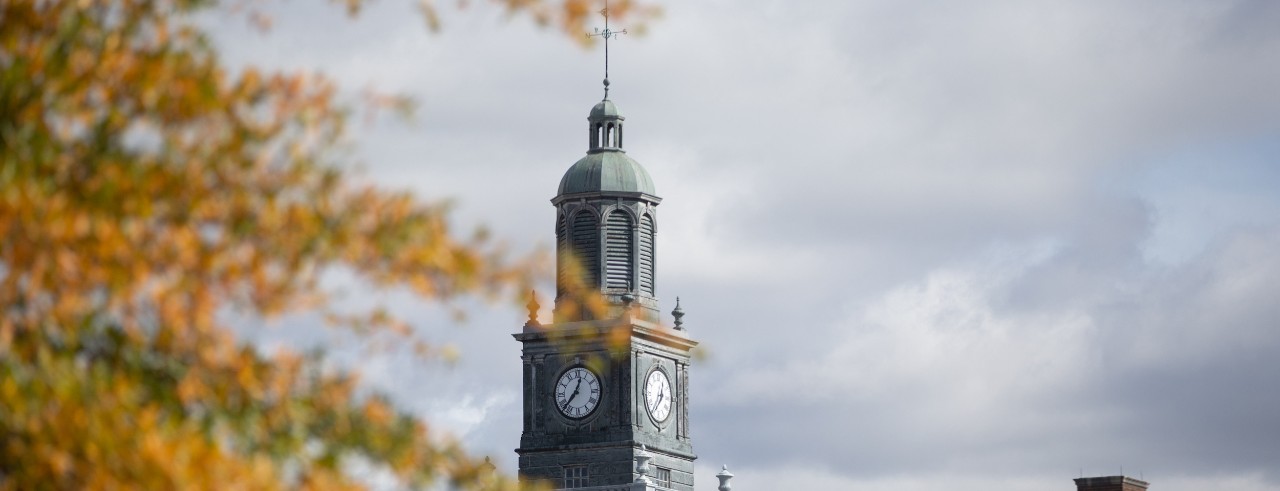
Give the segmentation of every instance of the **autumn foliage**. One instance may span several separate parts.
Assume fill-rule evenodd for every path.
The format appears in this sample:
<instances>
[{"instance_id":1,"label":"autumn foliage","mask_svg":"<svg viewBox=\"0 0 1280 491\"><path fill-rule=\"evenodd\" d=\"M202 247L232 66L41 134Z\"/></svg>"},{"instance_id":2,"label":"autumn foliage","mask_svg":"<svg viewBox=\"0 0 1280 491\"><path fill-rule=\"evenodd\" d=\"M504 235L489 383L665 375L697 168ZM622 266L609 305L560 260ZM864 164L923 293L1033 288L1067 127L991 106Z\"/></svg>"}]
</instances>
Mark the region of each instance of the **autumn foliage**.
<instances>
[{"instance_id":1,"label":"autumn foliage","mask_svg":"<svg viewBox=\"0 0 1280 491\"><path fill-rule=\"evenodd\" d=\"M514 486L503 479L485 477L484 465L381 397L363 395L351 375L321 369L318 357L262 352L237 340L225 322L226 313L261 318L312 311L365 335L393 335L417 343L412 330L386 311L334 312L322 275L339 270L375 287L408 289L427 299L522 292L535 270L533 262L507 260L481 237L461 238L449 225L446 208L372 186L350 175L336 143L343 141L347 109L335 103L336 88L321 76L226 66L188 15L216 2L192 0L42 1L0 0L0 310L0 489L359 489L369 473L393 477L402 486L418 487L443 480L465 488ZM561 4L508 0L506 7L573 33L585 20L595 2L567 0Z\"/></svg>"}]
</instances>

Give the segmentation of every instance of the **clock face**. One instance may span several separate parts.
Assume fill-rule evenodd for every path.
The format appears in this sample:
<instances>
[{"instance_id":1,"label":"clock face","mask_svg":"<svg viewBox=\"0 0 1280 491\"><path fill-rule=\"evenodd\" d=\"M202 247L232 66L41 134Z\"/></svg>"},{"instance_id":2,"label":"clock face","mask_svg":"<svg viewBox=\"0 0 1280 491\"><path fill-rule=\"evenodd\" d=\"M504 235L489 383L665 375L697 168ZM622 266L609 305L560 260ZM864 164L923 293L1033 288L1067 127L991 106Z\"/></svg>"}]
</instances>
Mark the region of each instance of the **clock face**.
<instances>
[{"instance_id":1,"label":"clock face","mask_svg":"<svg viewBox=\"0 0 1280 491\"><path fill-rule=\"evenodd\" d=\"M561 413L568 417L576 419L587 416L595 409L599 402L601 394L600 384L597 376L587 369L580 367L575 367L562 374L556 384L555 393L555 399L557 407Z\"/></svg>"},{"instance_id":2,"label":"clock face","mask_svg":"<svg viewBox=\"0 0 1280 491\"><path fill-rule=\"evenodd\" d=\"M665 421L670 414L673 396L670 383L665 373L659 370L653 370L646 379L644 391L646 406L651 416L657 421Z\"/></svg>"}]
</instances>

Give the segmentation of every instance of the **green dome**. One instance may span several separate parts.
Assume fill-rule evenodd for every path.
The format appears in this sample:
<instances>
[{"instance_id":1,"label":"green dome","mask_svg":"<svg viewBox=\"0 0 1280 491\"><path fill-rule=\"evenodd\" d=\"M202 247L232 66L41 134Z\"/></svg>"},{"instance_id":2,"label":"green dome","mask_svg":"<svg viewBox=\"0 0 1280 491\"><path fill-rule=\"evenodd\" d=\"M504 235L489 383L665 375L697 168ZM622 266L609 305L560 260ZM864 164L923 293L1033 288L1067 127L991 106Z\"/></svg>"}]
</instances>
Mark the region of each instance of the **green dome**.
<instances>
[{"instance_id":1,"label":"green dome","mask_svg":"<svg viewBox=\"0 0 1280 491\"><path fill-rule=\"evenodd\" d=\"M612 101L605 99L595 105L590 112L589 119L594 120L598 120L604 118L620 118L620 113L617 107Z\"/></svg>"},{"instance_id":2,"label":"green dome","mask_svg":"<svg viewBox=\"0 0 1280 491\"><path fill-rule=\"evenodd\" d=\"M621 151L602 151L588 154L573 165L565 174L560 182L558 195L562 195L590 192L613 192L642 193L657 196L651 177L641 165Z\"/></svg>"}]
</instances>

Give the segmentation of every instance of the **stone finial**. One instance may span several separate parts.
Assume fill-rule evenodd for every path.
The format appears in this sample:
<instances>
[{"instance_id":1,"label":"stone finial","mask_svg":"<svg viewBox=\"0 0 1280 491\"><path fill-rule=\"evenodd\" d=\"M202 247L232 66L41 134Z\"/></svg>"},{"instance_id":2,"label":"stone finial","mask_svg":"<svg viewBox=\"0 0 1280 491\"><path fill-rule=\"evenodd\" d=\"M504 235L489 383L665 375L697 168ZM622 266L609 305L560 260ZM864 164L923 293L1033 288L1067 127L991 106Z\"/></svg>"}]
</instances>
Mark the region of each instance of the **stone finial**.
<instances>
[{"instance_id":1,"label":"stone finial","mask_svg":"<svg viewBox=\"0 0 1280 491\"><path fill-rule=\"evenodd\" d=\"M531 290L530 299L526 307L528 311L528 319L526 323L527 326L536 326L540 325L537 319L537 315L540 307L536 299L536 290Z\"/></svg>"},{"instance_id":2,"label":"stone finial","mask_svg":"<svg viewBox=\"0 0 1280 491\"><path fill-rule=\"evenodd\" d=\"M638 475L634 483L648 484L647 475L649 471L649 461L653 458L648 454L646 445L641 445L640 450L636 455L636 468L635 470Z\"/></svg>"},{"instance_id":3,"label":"stone finial","mask_svg":"<svg viewBox=\"0 0 1280 491\"><path fill-rule=\"evenodd\" d=\"M628 282L627 289L628 291L619 296L623 306L619 317L624 319L629 320L634 316L633 306L636 298L630 291L630 285Z\"/></svg>"},{"instance_id":4,"label":"stone finial","mask_svg":"<svg viewBox=\"0 0 1280 491\"><path fill-rule=\"evenodd\" d=\"M683 325L683 321L682 319L685 313L682 309L681 310L679 296L676 299L676 305L674 309L671 313L674 318L674 328L677 330L684 330Z\"/></svg>"},{"instance_id":5,"label":"stone finial","mask_svg":"<svg viewBox=\"0 0 1280 491\"><path fill-rule=\"evenodd\" d=\"M731 487L730 480L735 476L727 470L727 465L723 465L721 473L720 471L715 477L720 481L718 488L719 491L731 491Z\"/></svg>"},{"instance_id":6,"label":"stone finial","mask_svg":"<svg viewBox=\"0 0 1280 491\"><path fill-rule=\"evenodd\" d=\"M487 485L491 485L496 479L496 465L493 464L490 457L486 456L483 464L480 465L480 478L481 482Z\"/></svg>"}]
</instances>

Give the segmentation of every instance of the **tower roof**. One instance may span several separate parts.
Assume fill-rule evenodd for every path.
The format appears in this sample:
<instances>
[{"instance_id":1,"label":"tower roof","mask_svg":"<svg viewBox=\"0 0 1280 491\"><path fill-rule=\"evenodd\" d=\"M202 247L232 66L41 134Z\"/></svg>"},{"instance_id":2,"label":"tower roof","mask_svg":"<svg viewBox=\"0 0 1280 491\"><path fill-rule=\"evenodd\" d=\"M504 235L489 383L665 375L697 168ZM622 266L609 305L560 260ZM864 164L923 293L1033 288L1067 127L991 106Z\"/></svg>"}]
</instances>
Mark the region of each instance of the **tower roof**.
<instances>
[{"instance_id":1,"label":"tower roof","mask_svg":"<svg viewBox=\"0 0 1280 491\"><path fill-rule=\"evenodd\" d=\"M624 119L617 106L607 97L593 106L588 117L589 143L587 154L568 169L562 178L558 189L557 198L572 194L605 192L610 193L644 194L656 198L655 187L649 174L640 164L626 154L622 147L623 141L622 136Z\"/></svg>"},{"instance_id":2,"label":"tower roof","mask_svg":"<svg viewBox=\"0 0 1280 491\"><path fill-rule=\"evenodd\" d=\"M616 105L610 99L604 99L595 105L592 109L589 116L589 120L599 120L607 118L614 119L621 119L621 115Z\"/></svg>"},{"instance_id":3,"label":"tower roof","mask_svg":"<svg viewBox=\"0 0 1280 491\"><path fill-rule=\"evenodd\" d=\"M576 162L563 176L559 186L558 194L562 196L570 194L592 192L610 192L641 193L656 196L654 184L646 170L637 162L621 151L602 151L590 153Z\"/></svg>"}]
</instances>

